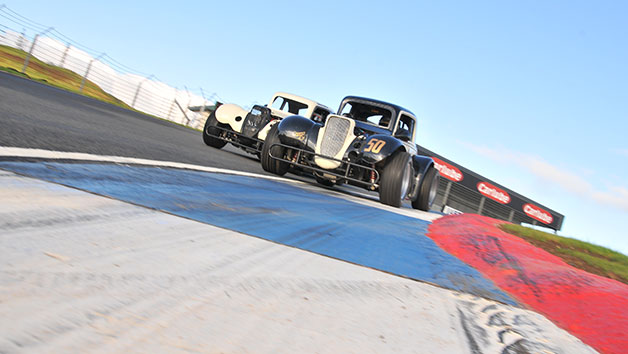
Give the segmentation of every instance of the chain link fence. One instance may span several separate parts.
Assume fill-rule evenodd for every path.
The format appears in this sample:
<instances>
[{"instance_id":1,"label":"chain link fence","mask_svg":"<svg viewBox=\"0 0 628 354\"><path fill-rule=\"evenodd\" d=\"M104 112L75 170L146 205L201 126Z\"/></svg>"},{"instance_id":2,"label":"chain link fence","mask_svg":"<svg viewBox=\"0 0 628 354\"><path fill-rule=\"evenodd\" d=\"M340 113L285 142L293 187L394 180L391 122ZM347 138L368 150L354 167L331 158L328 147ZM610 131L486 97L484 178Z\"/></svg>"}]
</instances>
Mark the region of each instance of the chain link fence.
<instances>
[{"instance_id":1,"label":"chain link fence","mask_svg":"<svg viewBox=\"0 0 628 354\"><path fill-rule=\"evenodd\" d=\"M222 99L215 93L206 96L206 91L201 88L197 90L187 88L179 89L162 82L155 76L128 67L103 53L80 44L51 27L37 23L15 12L4 5L0 5L0 44L26 52L21 69L21 73L26 73L29 67L33 67L33 57L48 64L72 71L83 78L78 91L87 95L89 83L93 83L109 94L136 110L194 128L201 129L209 112L214 108L217 101Z\"/></svg>"}]
</instances>

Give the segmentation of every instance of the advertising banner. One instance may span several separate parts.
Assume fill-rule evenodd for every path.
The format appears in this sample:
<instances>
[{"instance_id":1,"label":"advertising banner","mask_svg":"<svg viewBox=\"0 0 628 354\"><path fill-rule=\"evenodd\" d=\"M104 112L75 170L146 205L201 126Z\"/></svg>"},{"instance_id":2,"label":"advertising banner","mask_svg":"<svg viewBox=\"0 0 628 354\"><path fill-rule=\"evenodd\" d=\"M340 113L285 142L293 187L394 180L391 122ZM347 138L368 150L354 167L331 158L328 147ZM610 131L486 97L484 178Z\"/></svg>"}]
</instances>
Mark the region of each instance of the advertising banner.
<instances>
[{"instance_id":1,"label":"advertising banner","mask_svg":"<svg viewBox=\"0 0 628 354\"><path fill-rule=\"evenodd\" d=\"M557 230L561 229L564 216L536 202L490 180L429 150L417 145L419 154L429 156L433 158L435 163L435 167L439 170L441 176L448 180L463 186L472 191L478 193L482 196L508 207L520 213L524 214L541 225Z\"/></svg>"}]
</instances>

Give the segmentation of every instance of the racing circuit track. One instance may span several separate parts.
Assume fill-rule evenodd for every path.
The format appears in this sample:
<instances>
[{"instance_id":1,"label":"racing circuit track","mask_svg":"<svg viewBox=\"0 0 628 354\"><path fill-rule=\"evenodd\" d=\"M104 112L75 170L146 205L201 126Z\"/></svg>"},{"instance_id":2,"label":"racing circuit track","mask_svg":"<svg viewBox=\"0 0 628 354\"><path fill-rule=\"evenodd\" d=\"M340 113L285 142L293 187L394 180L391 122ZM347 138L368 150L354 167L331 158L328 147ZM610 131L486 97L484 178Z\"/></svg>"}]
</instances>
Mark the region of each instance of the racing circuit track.
<instances>
[{"instance_id":1,"label":"racing circuit track","mask_svg":"<svg viewBox=\"0 0 628 354\"><path fill-rule=\"evenodd\" d=\"M539 352L590 353L595 351L563 330L567 327L583 341L606 353L621 352L627 345L621 328L613 328L613 337L598 338L609 326L601 321L589 329L586 321L564 322L548 308L530 301L509 279L512 269L490 270L501 262L488 253L483 264L471 257L478 252L456 244L446 237L466 228L443 231L451 222L430 224L439 215L383 206L372 196L350 187L326 189L301 176L286 180L265 174L257 160L232 147L216 150L203 145L199 132L0 72L0 195L5 202L0 207L0 253L0 336L0 353L25 350L76 351L109 351L346 352L429 352L516 353ZM619 304L628 299L628 287L609 282ZM626 313L608 311L612 324L626 327ZM510 264L517 264L518 277L528 270L515 252L508 255ZM562 329L527 308L539 310ZM476 235L461 231L460 240ZM541 275L551 268L538 268Z\"/></svg>"},{"instance_id":2,"label":"racing circuit track","mask_svg":"<svg viewBox=\"0 0 628 354\"><path fill-rule=\"evenodd\" d=\"M0 72L0 106L2 129L0 136L0 146L7 146L109 155L141 158L165 161L172 161L265 174L258 161L247 154L231 147L225 147L227 151L206 149L199 139L199 132L124 109L92 99L11 75Z\"/></svg>"}]
</instances>

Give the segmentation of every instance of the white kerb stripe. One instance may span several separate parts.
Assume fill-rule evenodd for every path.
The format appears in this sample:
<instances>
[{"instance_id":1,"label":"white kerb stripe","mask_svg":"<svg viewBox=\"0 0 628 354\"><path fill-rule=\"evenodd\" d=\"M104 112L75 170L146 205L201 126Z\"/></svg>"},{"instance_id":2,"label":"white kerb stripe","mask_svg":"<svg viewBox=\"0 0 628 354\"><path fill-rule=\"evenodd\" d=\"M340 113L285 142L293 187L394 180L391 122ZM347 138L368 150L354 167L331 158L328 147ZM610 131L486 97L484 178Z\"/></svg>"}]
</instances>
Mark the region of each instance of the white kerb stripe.
<instances>
[{"instance_id":1,"label":"white kerb stripe","mask_svg":"<svg viewBox=\"0 0 628 354\"><path fill-rule=\"evenodd\" d=\"M0 156L7 157L37 158L46 159L80 160L85 161L111 162L113 163L146 165L150 166L180 168L200 171L235 175L259 178L294 183L298 181L277 177L238 171L176 162L155 160L127 157L71 152L53 151L49 150L25 148L9 147L0 147Z\"/></svg>"},{"instance_id":2,"label":"white kerb stripe","mask_svg":"<svg viewBox=\"0 0 628 354\"><path fill-rule=\"evenodd\" d=\"M315 189L317 193L321 193L337 197L357 203L368 206L423 220L432 221L442 216L439 214L404 208L395 208L370 200L337 191L317 188L312 188L310 184L301 181L285 178L231 170L176 162L164 161L136 158L94 154L71 152L53 151L49 150L0 146L0 157L13 157L88 161L107 162L125 164L134 164L150 166L178 168L214 173L228 174L249 177L260 178L299 185L311 191Z\"/></svg>"}]
</instances>

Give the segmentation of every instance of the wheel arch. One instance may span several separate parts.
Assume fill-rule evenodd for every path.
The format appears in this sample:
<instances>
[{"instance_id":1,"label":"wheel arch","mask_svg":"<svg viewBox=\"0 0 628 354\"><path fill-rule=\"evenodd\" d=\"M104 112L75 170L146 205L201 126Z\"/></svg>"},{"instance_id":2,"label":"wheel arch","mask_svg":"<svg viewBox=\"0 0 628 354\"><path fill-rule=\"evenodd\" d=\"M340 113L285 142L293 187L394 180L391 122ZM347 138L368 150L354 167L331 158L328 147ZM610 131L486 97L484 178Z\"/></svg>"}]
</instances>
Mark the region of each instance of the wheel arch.
<instances>
[{"instance_id":1,"label":"wheel arch","mask_svg":"<svg viewBox=\"0 0 628 354\"><path fill-rule=\"evenodd\" d=\"M436 170L435 164L432 158L428 156L420 155L414 155L412 158L413 166L415 173L415 180L410 197L413 201L413 203L417 201L420 196L420 191L423 190L423 184L426 183L426 178L425 177L430 169L434 169L436 174L439 174L438 170ZM427 181L429 184L432 181Z\"/></svg>"},{"instance_id":2,"label":"wheel arch","mask_svg":"<svg viewBox=\"0 0 628 354\"><path fill-rule=\"evenodd\" d=\"M294 115L295 116L290 116L283 119L277 124L277 130L281 143L303 149L314 151L314 150L318 136L318 132L321 126L320 124L313 121L302 116Z\"/></svg>"},{"instance_id":3,"label":"wheel arch","mask_svg":"<svg viewBox=\"0 0 628 354\"><path fill-rule=\"evenodd\" d=\"M224 124L228 124L231 128L233 130L238 133L242 132L242 126L246 117L249 112L238 105L234 104L223 104L215 110L215 115L218 122Z\"/></svg>"},{"instance_id":4,"label":"wheel arch","mask_svg":"<svg viewBox=\"0 0 628 354\"><path fill-rule=\"evenodd\" d=\"M421 155L415 155L412 157L413 165L416 174L420 174L423 175L427 172L430 167L434 166L434 162L432 158L427 156Z\"/></svg>"}]
</instances>

